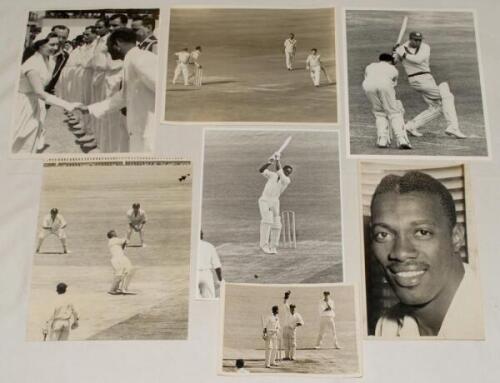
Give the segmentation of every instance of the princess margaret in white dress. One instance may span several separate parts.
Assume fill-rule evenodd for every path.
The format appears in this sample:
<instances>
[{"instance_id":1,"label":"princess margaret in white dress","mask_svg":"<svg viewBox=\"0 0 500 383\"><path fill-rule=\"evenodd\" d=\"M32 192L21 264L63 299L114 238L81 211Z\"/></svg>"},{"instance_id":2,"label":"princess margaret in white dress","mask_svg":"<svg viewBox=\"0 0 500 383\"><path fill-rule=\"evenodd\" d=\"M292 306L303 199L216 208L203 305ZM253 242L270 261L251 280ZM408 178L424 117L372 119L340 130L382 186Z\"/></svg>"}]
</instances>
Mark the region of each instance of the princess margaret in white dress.
<instances>
[{"instance_id":1,"label":"princess margaret in white dress","mask_svg":"<svg viewBox=\"0 0 500 383\"><path fill-rule=\"evenodd\" d=\"M58 106L68 111L72 111L80 103L69 103L45 91L44 88L51 79L55 64L52 55L58 50L59 42L56 33L49 33L47 37L34 42L33 45L35 52L32 56L21 65L21 71L15 115L15 119L12 141L12 153L33 153L44 148L44 136L43 121L45 117L45 104Z\"/></svg>"}]
</instances>

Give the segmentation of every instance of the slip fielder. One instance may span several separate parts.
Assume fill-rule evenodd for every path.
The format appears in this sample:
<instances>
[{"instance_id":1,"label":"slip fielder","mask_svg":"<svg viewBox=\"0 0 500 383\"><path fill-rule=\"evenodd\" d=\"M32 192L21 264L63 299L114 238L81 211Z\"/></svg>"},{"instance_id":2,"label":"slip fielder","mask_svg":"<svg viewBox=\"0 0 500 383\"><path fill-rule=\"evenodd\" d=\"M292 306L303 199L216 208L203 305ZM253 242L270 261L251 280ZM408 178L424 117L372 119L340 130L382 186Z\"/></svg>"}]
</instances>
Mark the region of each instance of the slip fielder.
<instances>
[{"instance_id":1,"label":"slip fielder","mask_svg":"<svg viewBox=\"0 0 500 383\"><path fill-rule=\"evenodd\" d=\"M188 67L191 56L187 47L182 50L173 54L177 57L177 64L174 72L174 76L172 82L173 85L175 85L179 76L182 74L184 82L184 86L189 86L189 69Z\"/></svg>"},{"instance_id":2,"label":"slip fielder","mask_svg":"<svg viewBox=\"0 0 500 383\"><path fill-rule=\"evenodd\" d=\"M394 57L397 62L401 62L404 69L408 77L410 87L421 94L428 107L406 124L406 130L412 135L418 137L423 135L418 132L418 128L432 121L437 118L442 114L446 120L447 126L445 133L456 138L466 138L466 135L460 131L455 107L454 96L451 92L447 81L437 85L430 69L430 46L424 42L422 33L414 31L409 34L409 40L401 45L396 45L394 49Z\"/></svg>"},{"instance_id":3,"label":"slip fielder","mask_svg":"<svg viewBox=\"0 0 500 383\"><path fill-rule=\"evenodd\" d=\"M258 170L267 180L261 196L258 201L261 216L260 231L260 247L265 254L277 254L277 250L282 226L281 222L280 213L279 198L291 182L289 177L294 170L290 165L286 165L282 168L280 163L281 149L277 152ZM274 162L275 164L275 172L269 170L268 167ZM288 138L285 144L290 141Z\"/></svg>"},{"instance_id":4,"label":"slip fielder","mask_svg":"<svg viewBox=\"0 0 500 383\"><path fill-rule=\"evenodd\" d=\"M302 317L296 310L296 305L290 303L290 299L291 291L286 291L284 297L285 320L284 322L282 339L283 337L283 345L285 352L285 356L284 360L295 360L295 356L297 347L296 338L296 329L299 327L304 325L304 321Z\"/></svg>"},{"instance_id":5,"label":"slip fielder","mask_svg":"<svg viewBox=\"0 0 500 383\"><path fill-rule=\"evenodd\" d=\"M52 235L56 235L59 239L63 247L63 254L69 254L67 247L66 240L66 234L64 229L66 228L67 224L63 216L59 212L57 208L52 208L49 213L44 217L40 231L39 231L37 248L36 249L36 253L39 253L43 242L47 236Z\"/></svg>"},{"instance_id":6,"label":"slip fielder","mask_svg":"<svg viewBox=\"0 0 500 383\"><path fill-rule=\"evenodd\" d=\"M139 203L133 203L132 208L127 211L128 225L127 237L127 241L130 241L133 232L138 232L140 239L140 246L145 248L144 239L144 226L147 220L146 213L143 209L141 209Z\"/></svg>"}]
</instances>

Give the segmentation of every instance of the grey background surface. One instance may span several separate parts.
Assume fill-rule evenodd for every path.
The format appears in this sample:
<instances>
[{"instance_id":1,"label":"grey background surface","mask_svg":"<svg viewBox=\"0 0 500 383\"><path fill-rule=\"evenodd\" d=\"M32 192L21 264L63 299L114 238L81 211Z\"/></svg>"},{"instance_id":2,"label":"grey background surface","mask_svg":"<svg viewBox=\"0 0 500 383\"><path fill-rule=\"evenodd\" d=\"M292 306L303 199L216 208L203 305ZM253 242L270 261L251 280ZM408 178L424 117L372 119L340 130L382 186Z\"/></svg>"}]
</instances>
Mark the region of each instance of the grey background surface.
<instances>
[{"instance_id":1,"label":"grey background surface","mask_svg":"<svg viewBox=\"0 0 500 383\"><path fill-rule=\"evenodd\" d=\"M56 344L26 343L24 339L28 297L27 292L34 244L41 178L41 162L32 160L9 160L7 156L9 127L14 103L15 86L18 78L18 65L25 28L26 10L30 7L42 7L41 2L21 0L13 2L0 2L0 44L2 51L0 58L0 114L0 168L2 211L0 232L0 382L122 382L223 382L229 379L216 376L219 309L216 302L190 301L189 342L96 342ZM332 6L402 8L478 8L480 46L484 73L486 102L490 120L493 161L474 163L471 170L478 235L478 244L484 293L487 341L481 342L406 342L364 341L364 377L353 381L366 382L499 382L500 366L498 359L500 349L500 294L498 244L498 218L500 214L498 191L500 183L499 138L500 111L497 106L500 93L498 66L500 59L500 33L498 27L500 5L496 0L464 1L421 0L417 4L414 0L316 1L294 1L293 6ZM346 256L346 282L359 282L361 275L361 238L357 194L356 162L342 159L343 183L343 234ZM158 149L173 156L192 156L195 166L193 185L193 233L199 230L200 211L201 127L184 126L161 126L158 133ZM144 7L169 5L166 1L144 1L139 4L130 0L106 1L106 7ZM252 7L292 6L288 1L253 0ZM68 1L44 1L44 8L68 8ZM81 5L98 7L103 2L76 0L70 4L75 7ZM219 0L216 4L229 6L242 5L243 1ZM170 5L198 5L202 1L178 1ZM278 382L280 377L259 377L258 382ZM340 123L342 142L341 155L345 155L345 131ZM300 383L311 382L310 377L285 380ZM344 54L339 51L340 73L343 73ZM240 382L256 381L251 377L241 377ZM319 382L332 382L332 378L314 379ZM343 80L340 85L341 95L346 94ZM214 6L215 1L204 1L205 6ZM344 116L345 104L341 104L341 121ZM193 298L194 280L191 276L191 294ZM194 253L190 270L194 271ZM191 234L192 244L197 239Z\"/></svg>"}]
</instances>

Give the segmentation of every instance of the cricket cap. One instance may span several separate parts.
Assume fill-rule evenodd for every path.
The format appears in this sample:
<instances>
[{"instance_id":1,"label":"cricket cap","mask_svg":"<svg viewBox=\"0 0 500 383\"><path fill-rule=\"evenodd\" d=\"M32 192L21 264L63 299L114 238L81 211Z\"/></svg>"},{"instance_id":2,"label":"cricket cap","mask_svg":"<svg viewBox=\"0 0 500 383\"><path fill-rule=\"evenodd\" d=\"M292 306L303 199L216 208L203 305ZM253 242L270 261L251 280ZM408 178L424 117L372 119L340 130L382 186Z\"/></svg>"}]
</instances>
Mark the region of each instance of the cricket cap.
<instances>
[{"instance_id":1,"label":"cricket cap","mask_svg":"<svg viewBox=\"0 0 500 383\"><path fill-rule=\"evenodd\" d=\"M410 33L409 36L410 39L418 40L422 40L423 38L423 36L421 32L414 31Z\"/></svg>"}]
</instances>

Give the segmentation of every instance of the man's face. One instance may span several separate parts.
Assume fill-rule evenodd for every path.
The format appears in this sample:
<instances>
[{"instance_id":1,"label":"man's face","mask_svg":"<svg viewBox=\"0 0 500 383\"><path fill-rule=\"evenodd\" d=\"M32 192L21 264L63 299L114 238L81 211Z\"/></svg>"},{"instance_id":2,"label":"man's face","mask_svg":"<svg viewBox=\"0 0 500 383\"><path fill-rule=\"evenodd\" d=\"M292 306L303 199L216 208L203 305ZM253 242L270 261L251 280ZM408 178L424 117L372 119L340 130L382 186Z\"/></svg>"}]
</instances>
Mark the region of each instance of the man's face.
<instances>
[{"instance_id":1,"label":"man's face","mask_svg":"<svg viewBox=\"0 0 500 383\"><path fill-rule=\"evenodd\" d=\"M124 55L119 42L112 39L113 38L108 38L107 43L107 47L108 51L110 54L112 59L115 60L123 59Z\"/></svg>"},{"instance_id":2,"label":"man's face","mask_svg":"<svg viewBox=\"0 0 500 383\"><path fill-rule=\"evenodd\" d=\"M56 212L52 212L51 210L51 214L50 212L51 216L51 218L54 220L57 216L58 213Z\"/></svg>"},{"instance_id":3,"label":"man's face","mask_svg":"<svg viewBox=\"0 0 500 383\"><path fill-rule=\"evenodd\" d=\"M149 33L149 30L143 24L142 20L134 20L131 25L132 30L136 33L137 41L142 42L146 38Z\"/></svg>"},{"instance_id":4,"label":"man's face","mask_svg":"<svg viewBox=\"0 0 500 383\"><path fill-rule=\"evenodd\" d=\"M106 26L104 21L97 21L95 25L96 29L96 34L99 36L103 36L107 34L108 32L108 30Z\"/></svg>"},{"instance_id":5,"label":"man's face","mask_svg":"<svg viewBox=\"0 0 500 383\"><path fill-rule=\"evenodd\" d=\"M295 307L291 306L290 309L290 313L293 315L295 311Z\"/></svg>"},{"instance_id":6,"label":"man's face","mask_svg":"<svg viewBox=\"0 0 500 383\"><path fill-rule=\"evenodd\" d=\"M113 19L109 21L109 31L112 32L117 29L121 27L125 27L126 25L122 23L119 17L114 19Z\"/></svg>"},{"instance_id":7,"label":"man's face","mask_svg":"<svg viewBox=\"0 0 500 383\"><path fill-rule=\"evenodd\" d=\"M40 47L39 52L44 56L48 56L52 55L56 53L59 47L59 43L57 37L53 37L49 39L47 43Z\"/></svg>"},{"instance_id":8,"label":"man's face","mask_svg":"<svg viewBox=\"0 0 500 383\"><path fill-rule=\"evenodd\" d=\"M419 305L426 304L436 298L447 284L454 255L454 242L459 240L454 234L457 228L451 228L448 219L437 195L432 195L420 192L412 192L402 195L395 192L389 192L377 196L372 207L371 230L372 241L371 246L376 257L383 268L386 276L395 293L404 305Z\"/></svg>"},{"instance_id":9,"label":"man's face","mask_svg":"<svg viewBox=\"0 0 500 383\"><path fill-rule=\"evenodd\" d=\"M415 48L419 48L421 44L422 40L423 39L417 38L410 38L409 43L410 47Z\"/></svg>"},{"instance_id":10,"label":"man's face","mask_svg":"<svg viewBox=\"0 0 500 383\"><path fill-rule=\"evenodd\" d=\"M68 38L69 34L69 30L60 28L56 28L54 31L54 33L56 33L58 37L59 44L59 48L62 49L64 46Z\"/></svg>"},{"instance_id":11,"label":"man's face","mask_svg":"<svg viewBox=\"0 0 500 383\"><path fill-rule=\"evenodd\" d=\"M291 40L292 39L293 41L294 37L294 34L290 34L289 36Z\"/></svg>"},{"instance_id":12,"label":"man's face","mask_svg":"<svg viewBox=\"0 0 500 383\"><path fill-rule=\"evenodd\" d=\"M272 311L274 315L277 315L279 313L279 309L276 307L275 309L274 307Z\"/></svg>"},{"instance_id":13,"label":"man's face","mask_svg":"<svg viewBox=\"0 0 500 383\"><path fill-rule=\"evenodd\" d=\"M286 176L289 176L293 171L294 170L290 167L285 167L283 170Z\"/></svg>"},{"instance_id":14,"label":"man's face","mask_svg":"<svg viewBox=\"0 0 500 383\"><path fill-rule=\"evenodd\" d=\"M86 29L83 33L84 38L84 42L88 44L92 43L95 39L97 35L90 29Z\"/></svg>"}]
</instances>

